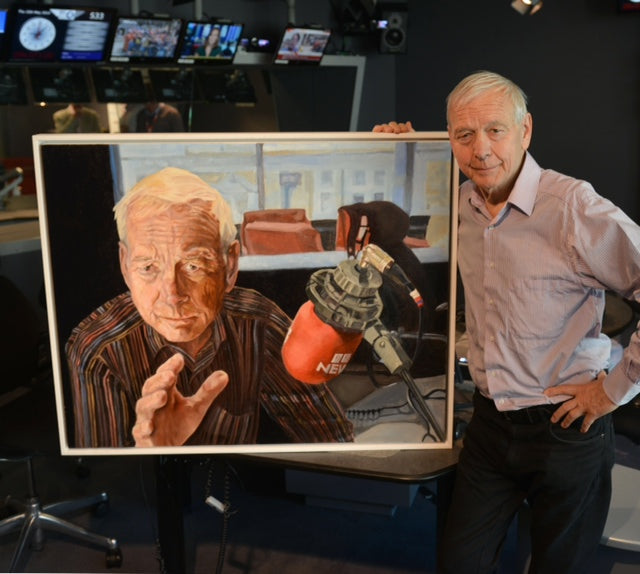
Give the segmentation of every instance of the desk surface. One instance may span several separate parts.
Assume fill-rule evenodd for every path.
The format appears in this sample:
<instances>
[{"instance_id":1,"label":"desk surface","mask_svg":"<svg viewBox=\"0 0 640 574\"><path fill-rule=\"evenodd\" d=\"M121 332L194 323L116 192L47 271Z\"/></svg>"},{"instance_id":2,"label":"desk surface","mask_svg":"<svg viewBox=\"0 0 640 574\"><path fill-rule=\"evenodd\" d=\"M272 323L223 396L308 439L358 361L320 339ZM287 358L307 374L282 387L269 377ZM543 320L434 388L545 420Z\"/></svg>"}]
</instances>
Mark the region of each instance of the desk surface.
<instances>
[{"instance_id":1,"label":"desk surface","mask_svg":"<svg viewBox=\"0 0 640 574\"><path fill-rule=\"evenodd\" d=\"M461 448L461 443L456 443L452 449L425 449L390 451L309 452L268 454L258 453L236 455L254 461L311 471L331 473L363 478L378 479L397 482L422 482L434 479L453 470L456 466Z\"/></svg>"},{"instance_id":2,"label":"desk surface","mask_svg":"<svg viewBox=\"0 0 640 574\"><path fill-rule=\"evenodd\" d=\"M40 237L39 224L37 220L28 220L24 221L10 221L0 222L0 255L10 255L39 250L41 246Z\"/></svg>"}]
</instances>

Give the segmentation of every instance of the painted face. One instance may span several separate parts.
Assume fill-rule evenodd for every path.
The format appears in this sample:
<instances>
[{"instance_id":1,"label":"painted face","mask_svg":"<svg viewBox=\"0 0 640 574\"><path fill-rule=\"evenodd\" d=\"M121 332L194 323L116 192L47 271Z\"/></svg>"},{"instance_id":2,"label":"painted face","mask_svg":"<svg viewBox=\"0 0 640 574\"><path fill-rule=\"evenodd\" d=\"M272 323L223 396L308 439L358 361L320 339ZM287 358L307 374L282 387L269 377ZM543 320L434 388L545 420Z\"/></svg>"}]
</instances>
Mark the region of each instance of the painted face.
<instances>
[{"instance_id":1,"label":"painted face","mask_svg":"<svg viewBox=\"0 0 640 574\"><path fill-rule=\"evenodd\" d=\"M120 263L123 276L131 292L133 301L145 322L169 341L180 346L193 357L208 340L210 326L222 307L224 294L234 286L237 260L236 242L230 250L226 266L220 246L219 226L216 217L190 205L172 207L162 213L147 214L132 206L128 219L126 244L120 243Z\"/></svg>"},{"instance_id":2,"label":"painted face","mask_svg":"<svg viewBox=\"0 0 640 574\"><path fill-rule=\"evenodd\" d=\"M464 105L453 106L449 111L449 135L454 155L462 172L477 185L491 203L496 203L506 200L511 190L521 168L525 152L529 147L532 129L531 115L527 114L521 123L516 125L514 107L509 98L498 91L487 91Z\"/></svg>"}]
</instances>

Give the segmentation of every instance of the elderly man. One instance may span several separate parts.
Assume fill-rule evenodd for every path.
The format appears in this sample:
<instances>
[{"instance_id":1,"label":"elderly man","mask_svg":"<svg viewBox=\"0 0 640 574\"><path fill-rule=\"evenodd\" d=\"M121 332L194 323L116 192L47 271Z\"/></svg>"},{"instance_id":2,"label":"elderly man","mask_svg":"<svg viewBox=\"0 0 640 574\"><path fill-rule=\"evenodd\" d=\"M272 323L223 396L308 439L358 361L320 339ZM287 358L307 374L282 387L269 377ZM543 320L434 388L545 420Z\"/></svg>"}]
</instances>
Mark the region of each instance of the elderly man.
<instances>
[{"instance_id":1,"label":"elderly man","mask_svg":"<svg viewBox=\"0 0 640 574\"><path fill-rule=\"evenodd\" d=\"M640 228L612 203L597 194L590 184L539 166L528 152L534 124L523 91L508 79L491 72L479 72L464 78L447 99L448 132L454 156L468 180L459 188L459 268L464 288L470 371L475 384L474 413L466 432L445 532L439 572L449 574L494 573L510 523L525 499L529 504L532 516L530 573L579 574L588 571L590 557L600 541L609 508L614 447L611 412L640 392L640 332L636 330L619 363L609 370L610 341L601 331L606 288L640 302ZM373 128L377 131L400 132L413 130L410 124L391 123Z\"/></svg>"},{"instance_id":2,"label":"elderly man","mask_svg":"<svg viewBox=\"0 0 640 574\"><path fill-rule=\"evenodd\" d=\"M67 344L75 418L77 447L167 446L229 444L251 444L265 440L259 434L262 410L282 431L289 440L297 442L329 442L353 440L352 429L335 397L326 386L308 386L290 377L283 365L279 353L291 320L273 302L253 291L235 287L238 270L239 246L229 207L217 191L193 174L180 169L167 168L140 181L114 207L120 241L119 254L121 271L129 291L104 304L74 329Z\"/></svg>"}]
</instances>

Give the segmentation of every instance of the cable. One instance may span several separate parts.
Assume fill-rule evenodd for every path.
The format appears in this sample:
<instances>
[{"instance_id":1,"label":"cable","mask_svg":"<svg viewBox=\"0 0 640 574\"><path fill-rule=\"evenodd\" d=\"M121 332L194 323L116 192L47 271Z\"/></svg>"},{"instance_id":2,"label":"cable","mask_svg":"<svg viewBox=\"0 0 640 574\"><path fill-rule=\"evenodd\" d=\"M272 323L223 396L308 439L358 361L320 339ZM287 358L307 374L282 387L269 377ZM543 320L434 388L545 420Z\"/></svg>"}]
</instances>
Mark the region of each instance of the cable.
<instances>
[{"instance_id":1,"label":"cable","mask_svg":"<svg viewBox=\"0 0 640 574\"><path fill-rule=\"evenodd\" d=\"M224 465L223 488L223 500L221 501L216 498L211 494L213 486L215 469L213 459L209 459L207 478L205 486L205 502L220 513L221 513L223 518L220 539L220 543L216 566L215 574L221 574L224 566L229 530L229 519L236 512L231 510L231 480L232 468L225 460Z\"/></svg>"}]
</instances>

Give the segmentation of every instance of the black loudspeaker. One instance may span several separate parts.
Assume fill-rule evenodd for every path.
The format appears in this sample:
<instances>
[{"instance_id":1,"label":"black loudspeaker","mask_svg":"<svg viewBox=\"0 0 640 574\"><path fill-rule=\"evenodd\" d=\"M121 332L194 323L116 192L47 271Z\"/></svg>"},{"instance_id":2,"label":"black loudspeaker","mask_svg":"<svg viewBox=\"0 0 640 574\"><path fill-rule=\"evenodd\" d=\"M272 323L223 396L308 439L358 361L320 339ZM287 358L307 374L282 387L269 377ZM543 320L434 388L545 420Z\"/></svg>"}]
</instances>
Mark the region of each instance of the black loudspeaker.
<instances>
[{"instance_id":1,"label":"black loudspeaker","mask_svg":"<svg viewBox=\"0 0 640 574\"><path fill-rule=\"evenodd\" d=\"M379 25L381 24L379 53L390 54L404 54L407 50L407 33L408 11L396 9L386 10L382 9Z\"/></svg>"}]
</instances>

